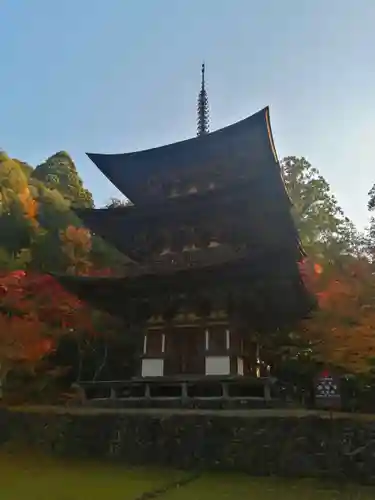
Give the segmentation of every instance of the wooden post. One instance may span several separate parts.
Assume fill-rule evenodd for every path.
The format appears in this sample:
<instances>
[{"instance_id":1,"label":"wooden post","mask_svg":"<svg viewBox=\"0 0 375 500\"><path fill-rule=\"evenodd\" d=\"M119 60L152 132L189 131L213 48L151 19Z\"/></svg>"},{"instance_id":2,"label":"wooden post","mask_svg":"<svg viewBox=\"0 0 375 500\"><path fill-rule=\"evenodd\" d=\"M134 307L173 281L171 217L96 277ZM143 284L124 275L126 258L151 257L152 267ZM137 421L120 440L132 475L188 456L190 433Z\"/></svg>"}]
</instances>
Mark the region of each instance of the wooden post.
<instances>
[{"instance_id":1,"label":"wooden post","mask_svg":"<svg viewBox=\"0 0 375 500\"><path fill-rule=\"evenodd\" d=\"M146 384L145 389L145 397L148 399L150 399L150 385L148 384Z\"/></svg>"},{"instance_id":2,"label":"wooden post","mask_svg":"<svg viewBox=\"0 0 375 500\"><path fill-rule=\"evenodd\" d=\"M183 400L187 400L188 398L187 384L188 383L184 382L182 384L181 390L182 398Z\"/></svg>"},{"instance_id":3,"label":"wooden post","mask_svg":"<svg viewBox=\"0 0 375 500\"><path fill-rule=\"evenodd\" d=\"M271 394L270 383L269 379L267 379L264 384L264 397L266 402L269 402L271 399Z\"/></svg>"},{"instance_id":4,"label":"wooden post","mask_svg":"<svg viewBox=\"0 0 375 500\"><path fill-rule=\"evenodd\" d=\"M226 383L222 383L222 395L224 399L228 399L228 384Z\"/></svg>"}]
</instances>

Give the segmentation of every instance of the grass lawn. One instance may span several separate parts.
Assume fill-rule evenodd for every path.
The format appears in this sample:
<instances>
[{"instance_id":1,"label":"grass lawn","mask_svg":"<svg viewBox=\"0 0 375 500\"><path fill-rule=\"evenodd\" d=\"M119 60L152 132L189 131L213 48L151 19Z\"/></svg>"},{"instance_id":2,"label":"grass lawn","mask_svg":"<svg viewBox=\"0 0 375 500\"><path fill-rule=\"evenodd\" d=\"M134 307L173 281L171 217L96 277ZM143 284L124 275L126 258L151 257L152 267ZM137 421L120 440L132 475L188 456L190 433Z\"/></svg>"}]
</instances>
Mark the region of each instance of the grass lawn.
<instances>
[{"instance_id":1,"label":"grass lawn","mask_svg":"<svg viewBox=\"0 0 375 500\"><path fill-rule=\"evenodd\" d=\"M1 453L0 458L0 500L71 500L133 500L144 492L159 488L168 483L183 477L184 473L179 471L135 468L102 464L65 462L50 459L45 457L29 456L17 454ZM225 474L205 474L203 477L185 486L168 492L159 499L164 500L244 500L248 499L265 500L375 500L375 488L346 487L340 490L336 487L317 483L309 480L292 481L272 479L256 479L241 475Z\"/></svg>"},{"instance_id":2,"label":"grass lawn","mask_svg":"<svg viewBox=\"0 0 375 500\"><path fill-rule=\"evenodd\" d=\"M162 500L375 500L375 489L352 486L339 489L337 486L319 483L308 480L291 480L267 478L252 478L242 475L207 475L193 483L187 485L179 490L171 491L162 497Z\"/></svg>"}]
</instances>

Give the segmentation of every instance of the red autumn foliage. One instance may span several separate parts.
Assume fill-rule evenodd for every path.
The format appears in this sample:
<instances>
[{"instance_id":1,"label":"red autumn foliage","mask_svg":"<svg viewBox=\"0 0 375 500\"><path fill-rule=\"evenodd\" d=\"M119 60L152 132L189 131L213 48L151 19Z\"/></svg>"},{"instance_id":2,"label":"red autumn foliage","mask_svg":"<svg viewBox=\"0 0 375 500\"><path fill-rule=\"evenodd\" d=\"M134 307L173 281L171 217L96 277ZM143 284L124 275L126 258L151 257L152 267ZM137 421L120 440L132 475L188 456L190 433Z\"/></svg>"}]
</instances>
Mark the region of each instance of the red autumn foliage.
<instances>
[{"instance_id":1,"label":"red autumn foliage","mask_svg":"<svg viewBox=\"0 0 375 500\"><path fill-rule=\"evenodd\" d=\"M0 276L0 359L37 359L53 348L56 340L60 335L69 332L82 332L94 334L92 315L90 308L64 289L52 276L27 273L22 270Z\"/></svg>"}]
</instances>

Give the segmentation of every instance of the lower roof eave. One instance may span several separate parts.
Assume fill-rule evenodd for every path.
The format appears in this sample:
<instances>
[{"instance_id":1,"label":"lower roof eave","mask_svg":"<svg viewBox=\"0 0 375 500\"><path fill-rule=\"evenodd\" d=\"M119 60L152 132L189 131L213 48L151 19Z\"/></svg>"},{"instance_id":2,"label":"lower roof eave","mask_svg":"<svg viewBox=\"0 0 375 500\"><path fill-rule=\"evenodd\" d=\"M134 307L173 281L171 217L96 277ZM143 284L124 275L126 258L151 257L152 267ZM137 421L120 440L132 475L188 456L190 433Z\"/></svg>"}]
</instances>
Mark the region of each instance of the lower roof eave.
<instances>
[{"instance_id":1,"label":"lower roof eave","mask_svg":"<svg viewBox=\"0 0 375 500\"><path fill-rule=\"evenodd\" d=\"M62 286L96 309L104 311L115 316L121 316L131 321L134 314L138 315L144 305L147 309L141 313L147 315L151 309L155 315L163 315L171 307L170 299L174 297L178 300L183 288L175 290L173 286L165 288L163 286L155 288L143 287L137 290L133 289L126 278L86 278L70 276L54 276ZM283 288L274 291L271 295L267 294L263 300L269 305L265 312L260 314L259 318L270 316L270 309L275 316L273 323L292 324L309 316L315 307L314 299L304 287L302 283L288 286L287 292L283 293ZM223 289L219 283L203 288L198 286L186 290L184 296L188 302L192 302L196 306L199 301L199 297L210 300L217 304L228 304L231 300L238 301L248 300L251 307L253 299L246 294L246 290L240 291L244 284L234 282ZM271 297L277 297L277 306L275 306L275 300Z\"/></svg>"}]
</instances>

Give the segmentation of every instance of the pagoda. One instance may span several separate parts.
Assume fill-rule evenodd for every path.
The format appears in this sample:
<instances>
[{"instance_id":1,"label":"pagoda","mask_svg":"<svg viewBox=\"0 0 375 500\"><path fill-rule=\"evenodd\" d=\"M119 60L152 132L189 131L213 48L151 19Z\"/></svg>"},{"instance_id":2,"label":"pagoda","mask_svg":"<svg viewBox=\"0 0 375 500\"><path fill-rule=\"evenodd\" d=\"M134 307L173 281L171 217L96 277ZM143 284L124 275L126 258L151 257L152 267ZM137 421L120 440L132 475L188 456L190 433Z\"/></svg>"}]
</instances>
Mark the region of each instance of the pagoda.
<instances>
[{"instance_id":1,"label":"pagoda","mask_svg":"<svg viewBox=\"0 0 375 500\"><path fill-rule=\"evenodd\" d=\"M95 307L124 318L127 327L137 338L139 364L135 380L200 380L266 376L270 369L262 364L260 347L256 339L261 335L292 327L310 312L312 302L301 278L299 267L304 255L291 213L291 203L285 188L272 134L268 107L239 122L213 132L209 132L209 111L203 64L201 86L198 98L197 137L153 149L123 154L87 154L96 166L132 202L127 206L76 211L86 227L125 254L131 260L120 277L92 277L58 276L59 281L68 289Z\"/></svg>"}]
</instances>

